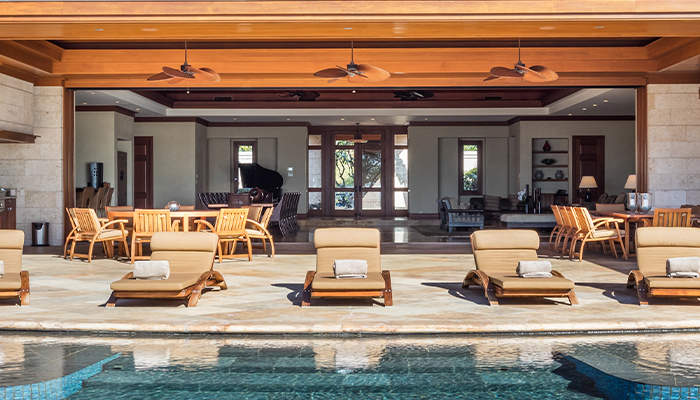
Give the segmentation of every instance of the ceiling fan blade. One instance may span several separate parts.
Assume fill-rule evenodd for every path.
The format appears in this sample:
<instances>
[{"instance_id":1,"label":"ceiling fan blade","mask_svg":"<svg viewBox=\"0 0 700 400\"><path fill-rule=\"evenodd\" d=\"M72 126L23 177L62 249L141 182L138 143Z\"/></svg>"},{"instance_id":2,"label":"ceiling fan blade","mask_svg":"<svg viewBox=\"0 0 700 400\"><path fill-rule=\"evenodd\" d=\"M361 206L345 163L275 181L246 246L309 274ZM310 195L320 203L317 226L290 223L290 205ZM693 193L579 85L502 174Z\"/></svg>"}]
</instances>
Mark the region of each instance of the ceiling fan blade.
<instances>
[{"instance_id":1,"label":"ceiling fan blade","mask_svg":"<svg viewBox=\"0 0 700 400\"><path fill-rule=\"evenodd\" d=\"M484 79L484 82L489 81L503 79L499 76L496 76L492 75L488 77L489 78Z\"/></svg>"},{"instance_id":2,"label":"ceiling fan blade","mask_svg":"<svg viewBox=\"0 0 700 400\"><path fill-rule=\"evenodd\" d=\"M299 95L300 94L302 99L307 100L314 100L320 96L320 94L318 92L314 91L304 91L303 90L299 91Z\"/></svg>"},{"instance_id":3,"label":"ceiling fan blade","mask_svg":"<svg viewBox=\"0 0 700 400\"><path fill-rule=\"evenodd\" d=\"M388 79L391 75L388 71L368 64L360 64L358 67L358 72L360 72L365 76L365 80L360 80L356 81L352 79L356 77L350 77L348 80L351 82L379 82Z\"/></svg>"},{"instance_id":4,"label":"ceiling fan blade","mask_svg":"<svg viewBox=\"0 0 700 400\"><path fill-rule=\"evenodd\" d=\"M320 70L313 74L314 76L326 78L341 78L347 76L347 72L344 71L337 68L327 68L329 69Z\"/></svg>"},{"instance_id":5,"label":"ceiling fan blade","mask_svg":"<svg viewBox=\"0 0 700 400\"><path fill-rule=\"evenodd\" d=\"M172 78L173 77L163 72L162 72L148 78L147 80L150 81L162 81L167 80Z\"/></svg>"},{"instance_id":6,"label":"ceiling fan blade","mask_svg":"<svg viewBox=\"0 0 700 400\"><path fill-rule=\"evenodd\" d=\"M168 67L163 67L163 72L173 77L185 79L194 79L194 76L188 74L176 69Z\"/></svg>"},{"instance_id":7,"label":"ceiling fan blade","mask_svg":"<svg viewBox=\"0 0 700 400\"><path fill-rule=\"evenodd\" d=\"M427 99L428 98L434 97L434 93L430 91L420 90L416 91L412 91L414 92L416 96Z\"/></svg>"},{"instance_id":8,"label":"ceiling fan blade","mask_svg":"<svg viewBox=\"0 0 700 400\"><path fill-rule=\"evenodd\" d=\"M194 76L196 83L212 83L218 81L215 76L201 69L196 68L188 65L185 69Z\"/></svg>"},{"instance_id":9,"label":"ceiling fan blade","mask_svg":"<svg viewBox=\"0 0 700 400\"><path fill-rule=\"evenodd\" d=\"M213 76L216 80L212 81L213 82L219 82L221 79L220 75L215 71L209 68L206 68L204 67L199 69L204 72Z\"/></svg>"},{"instance_id":10,"label":"ceiling fan blade","mask_svg":"<svg viewBox=\"0 0 700 400\"><path fill-rule=\"evenodd\" d=\"M525 80L531 82L544 82L546 81L546 77L542 74L524 66L516 65L515 68L520 71L524 71L525 72L524 77Z\"/></svg>"},{"instance_id":11,"label":"ceiling fan blade","mask_svg":"<svg viewBox=\"0 0 700 400\"><path fill-rule=\"evenodd\" d=\"M294 92L290 91L286 91L286 92L279 94L278 93L278 97L284 98L297 97L298 95Z\"/></svg>"},{"instance_id":12,"label":"ceiling fan blade","mask_svg":"<svg viewBox=\"0 0 700 400\"><path fill-rule=\"evenodd\" d=\"M342 71L346 72L346 74L352 77L352 75L365 77L363 73L361 72L356 70L354 71L338 66L336 66L337 68L342 70Z\"/></svg>"},{"instance_id":13,"label":"ceiling fan blade","mask_svg":"<svg viewBox=\"0 0 700 400\"><path fill-rule=\"evenodd\" d=\"M544 76L546 80L545 81L545 82L549 82L557 80L559 76L556 72L544 66L539 65L535 65L529 68L532 70Z\"/></svg>"},{"instance_id":14,"label":"ceiling fan blade","mask_svg":"<svg viewBox=\"0 0 700 400\"><path fill-rule=\"evenodd\" d=\"M339 80L341 78L332 78L334 79L330 79L326 82L329 83L333 83Z\"/></svg>"},{"instance_id":15,"label":"ceiling fan blade","mask_svg":"<svg viewBox=\"0 0 700 400\"><path fill-rule=\"evenodd\" d=\"M185 81L185 79L179 78L172 78L166 83L171 84L176 84Z\"/></svg>"},{"instance_id":16,"label":"ceiling fan blade","mask_svg":"<svg viewBox=\"0 0 700 400\"><path fill-rule=\"evenodd\" d=\"M523 75L514 70L503 67L495 67L490 70L491 74L498 77L514 77L512 78L520 77Z\"/></svg>"}]
</instances>

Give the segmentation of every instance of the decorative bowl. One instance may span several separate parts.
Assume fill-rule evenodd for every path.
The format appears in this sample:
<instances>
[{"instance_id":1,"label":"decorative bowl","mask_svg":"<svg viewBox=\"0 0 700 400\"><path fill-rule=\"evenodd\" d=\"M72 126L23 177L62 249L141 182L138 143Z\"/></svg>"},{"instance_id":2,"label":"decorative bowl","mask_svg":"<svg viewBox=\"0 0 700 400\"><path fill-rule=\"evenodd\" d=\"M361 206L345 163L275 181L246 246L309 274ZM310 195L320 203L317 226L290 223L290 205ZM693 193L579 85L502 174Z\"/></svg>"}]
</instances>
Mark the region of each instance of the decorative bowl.
<instances>
[{"instance_id":1,"label":"decorative bowl","mask_svg":"<svg viewBox=\"0 0 700 400\"><path fill-rule=\"evenodd\" d=\"M556 161L555 159L547 158L541 161L542 164L548 165L552 165L556 163Z\"/></svg>"},{"instance_id":2,"label":"decorative bowl","mask_svg":"<svg viewBox=\"0 0 700 400\"><path fill-rule=\"evenodd\" d=\"M179 202L175 201L171 201L167 204L167 208L172 212L178 211L180 207L180 206Z\"/></svg>"}]
</instances>

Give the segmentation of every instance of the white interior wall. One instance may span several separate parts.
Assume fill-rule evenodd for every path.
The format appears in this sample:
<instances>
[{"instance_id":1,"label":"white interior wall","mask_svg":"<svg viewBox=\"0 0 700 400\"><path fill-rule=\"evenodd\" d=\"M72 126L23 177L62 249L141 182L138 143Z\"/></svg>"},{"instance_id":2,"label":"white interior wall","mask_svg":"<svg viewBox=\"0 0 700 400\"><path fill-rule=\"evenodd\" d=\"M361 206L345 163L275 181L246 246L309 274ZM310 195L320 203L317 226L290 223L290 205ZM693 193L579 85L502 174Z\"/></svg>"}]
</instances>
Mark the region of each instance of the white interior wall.
<instances>
[{"instance_id":1,"label":"white interior wall","mask_svg":"<svg viewBox=\"0 0 700 400\"><path fill-rule=\"evenodd\" d=\"M636 166L635 135L635 121L521 121L519 125L519 145L520 149L519 174L519 190L528 185L532 188L533 171L532 164L532 140L536 138L568 138L569 154L569 171L563 171L568 177L571 172L572 137L592 135L605 136L605 186L604 191L610 194L617 194L625 192L624 185L629 175L635 173ZM578 190L578 182L573 182L569 179L568 185L569 201L571 201L571 194Z\"/></svg>"},{"instance_id":2,"label":"white interior wall","mask_svg":"<svg viewBox=\"0 0 700 400\"><path fill-rule=\"evenodd\" d=\"M116 185L116 155L115 112L75 112L75 161L76 187L86 187L89 179L88 163L99 162L103 164L103 181Z\"/></svg>"},{"instance_id":3,"label":"white interior wall","mask_svg":"<svg viewBox=\"0 0 700 400\"><path fill-rule=\"evenodd\" d=\"M230 143L231 139L242 140L257 140L258 146L258 163L264 167L275 170L284 177L283 192L300 192L302 195L299 202L298 213L305 213L308 208L307 185L307 168L308 158L307 153L308 131L306 127L208 127L209 147L209 191L230 191L231 168L231 150ZM293 176L288 176L287 167L293 168Z\"/></svg>"}]
</instances>

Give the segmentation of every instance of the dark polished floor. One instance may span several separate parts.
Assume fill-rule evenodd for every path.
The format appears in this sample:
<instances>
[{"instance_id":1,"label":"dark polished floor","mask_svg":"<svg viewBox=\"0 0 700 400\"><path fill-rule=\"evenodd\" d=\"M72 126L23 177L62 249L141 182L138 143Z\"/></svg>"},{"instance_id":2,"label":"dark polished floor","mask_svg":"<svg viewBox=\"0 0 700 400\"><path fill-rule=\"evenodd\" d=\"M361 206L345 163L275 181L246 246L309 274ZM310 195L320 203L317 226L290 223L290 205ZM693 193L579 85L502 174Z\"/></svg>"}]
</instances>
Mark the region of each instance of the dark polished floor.
<instances>
[{"instance_id":1,"label":"dark polished floor","mask_svg":"<svg viewBox=\"0 0 700 400\"><path fill-rule=\"evenodd\" d=\"M379 230L382 249L382 254L466 254L471 253L469 237L473 230L465 228L455 229L453 233L449 233L440 229L438 221L426 220L408 220L404 218L395 219L366 219L362 220L344 219L312 219L299 221L300 230L290 235L283 236L278 228L270 227L277 254L315 254L313 239L315 229L340 226L345 227L364 227L375 228ZM36 247L26 246L24 254L63 254L63 247ZM542 239L548 238L550 230L539 230ZM87 243L80 243L78 252L83 252L87 251ZM103 256L101 246L96 246L96 255ZM486 226L485 229L504 229L496 226ZM80 247L85 246L85 251Z\"/></svg>"}]
</instances>

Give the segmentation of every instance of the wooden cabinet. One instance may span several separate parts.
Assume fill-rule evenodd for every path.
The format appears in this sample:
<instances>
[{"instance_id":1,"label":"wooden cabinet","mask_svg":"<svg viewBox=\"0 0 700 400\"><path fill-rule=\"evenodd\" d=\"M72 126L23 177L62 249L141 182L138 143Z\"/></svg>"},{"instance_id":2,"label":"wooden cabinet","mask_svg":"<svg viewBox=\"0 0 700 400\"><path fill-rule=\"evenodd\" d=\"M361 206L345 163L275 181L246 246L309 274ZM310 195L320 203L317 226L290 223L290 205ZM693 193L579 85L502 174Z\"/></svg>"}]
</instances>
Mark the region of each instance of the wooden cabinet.
<instances>
[{"instance_id":1,"label":"wooden cabinet","mask_svg":"<svg viewBox=\"0 0 700 400\"><path fill-rule=\"evenodd\" d=\"M0 212L0 229L16 229L16 199L5 199L5 210L2 212Z\"/></svg>"}]
</instances>

